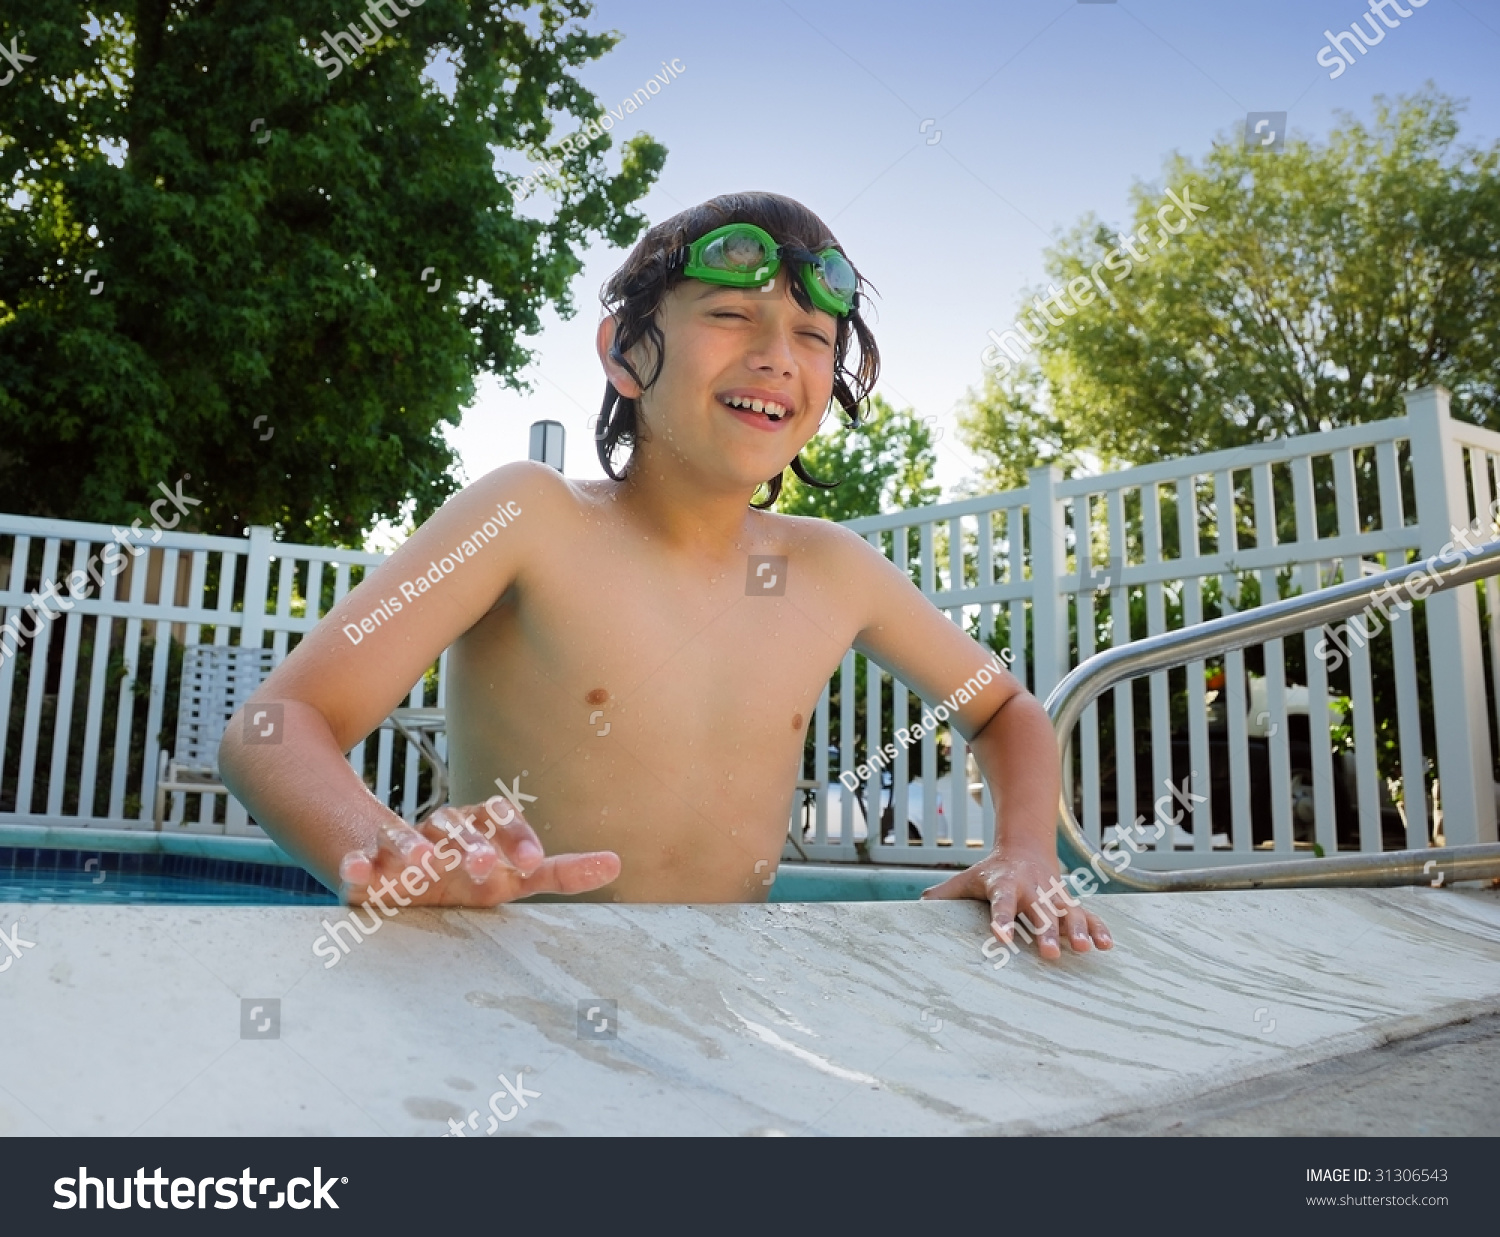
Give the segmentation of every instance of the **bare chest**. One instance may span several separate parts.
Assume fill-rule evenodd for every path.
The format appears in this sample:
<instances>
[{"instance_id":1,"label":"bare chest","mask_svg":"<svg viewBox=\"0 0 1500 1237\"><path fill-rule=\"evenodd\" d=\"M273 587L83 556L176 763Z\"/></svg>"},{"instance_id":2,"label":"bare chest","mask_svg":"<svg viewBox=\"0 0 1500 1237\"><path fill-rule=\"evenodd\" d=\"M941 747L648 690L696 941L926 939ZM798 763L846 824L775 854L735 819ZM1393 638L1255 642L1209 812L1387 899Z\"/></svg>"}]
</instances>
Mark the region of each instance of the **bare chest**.
<instances>
[{"instance_id":1,"label":"bare chest","mask_svg":"<svg viewBox=\"0 0 1500 1237\"><path fill-rule=\"evenodd\" d=\"M586 762L595 770L615 767L618 753L634 752L677 785L690 785L707 776L784 780L794 777L818 697L853 638L836 602L815 580L799 579L787 556L763 555L699 567L667 560L651 546L616 537L550 559L528 572L491 615L465 636L450 658L450 704L488 744L526 755L528 766Z\"/></svg>"}]
</instances>

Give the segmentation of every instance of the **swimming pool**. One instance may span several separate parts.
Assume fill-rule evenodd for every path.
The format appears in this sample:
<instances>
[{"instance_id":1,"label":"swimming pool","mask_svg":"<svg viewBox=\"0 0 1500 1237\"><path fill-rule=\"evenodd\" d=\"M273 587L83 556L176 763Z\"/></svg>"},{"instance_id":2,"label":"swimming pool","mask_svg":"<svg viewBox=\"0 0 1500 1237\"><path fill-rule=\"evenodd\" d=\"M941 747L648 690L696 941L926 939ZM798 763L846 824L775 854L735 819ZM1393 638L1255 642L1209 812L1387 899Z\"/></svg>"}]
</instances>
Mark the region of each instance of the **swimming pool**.
<instances>
[{"instance_id":1,"label":"swimming pool","mask_svg":"<svg viewBox=\"0 0 1500 1237\"><path fill-rule=\"evenodd\" d=\"M338 899L303 869L288 864L175 852L174 842L192 842L191 851L202 852L204 839L181 839L159 835L141 835L160 848L148 851L113 851L77 848L0 846L0 901L136 904L337 905ZM770 902L854 902L915 900L925 889L951 876L950 871L791 863L782 865L768 894ZM259 859L275 851L266 843L242 851Z\"/></svg>"},{"instance_id":2,"label":"swimming pool","mask_svg":"<svg viewBox=\"0 0 1500 1237\"><path fill-rule=\"evenodd\" d=\"M13 847L0 847L0 902L47 902L137 904L310 905L336 905L338 899L301 868L184 854Z\"/></svg>"}]
</instances>

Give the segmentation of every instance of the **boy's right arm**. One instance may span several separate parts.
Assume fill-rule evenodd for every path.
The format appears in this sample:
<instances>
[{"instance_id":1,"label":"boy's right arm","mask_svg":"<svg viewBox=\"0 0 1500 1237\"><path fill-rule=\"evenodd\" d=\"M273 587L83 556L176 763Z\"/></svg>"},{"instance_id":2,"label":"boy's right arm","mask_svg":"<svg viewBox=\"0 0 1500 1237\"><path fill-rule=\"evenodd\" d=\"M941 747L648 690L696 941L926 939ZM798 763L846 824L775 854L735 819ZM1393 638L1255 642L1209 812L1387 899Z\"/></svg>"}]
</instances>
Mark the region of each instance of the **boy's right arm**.
<instances>
[{"instance_id":1,"label":"boy's right arm","mask_svg":"<svg viewBox=\"0 0 1500 1237\"><path fill-rule=\"evenodd\" d=\"M447 647L488 613L510 587L525 585L526 565L547 531L565 520L566 483L543 464L520 463L499 468L453 498L315 627L232 719L220 747L219 766L224 783L282 848L347 899L361 902L378 881L417 868L405 890L422 903L490 905L537 892L580 892L606 884L618 874L620 860L610 852L544 858L536 835L518 814L482 834L463 819L471 810L443 808L416 831L374 798L343 754L375 729ZM505 517L498 533L420 594L399 587L425 575L487 520L496 526ZM282 705L281 735L274 742L252 741L246 721L269 704ZM393 596L401 610L368 631L359 625ZM342 630L348 624L362 636L357 644Z\"/></svg>"}]
</instances>

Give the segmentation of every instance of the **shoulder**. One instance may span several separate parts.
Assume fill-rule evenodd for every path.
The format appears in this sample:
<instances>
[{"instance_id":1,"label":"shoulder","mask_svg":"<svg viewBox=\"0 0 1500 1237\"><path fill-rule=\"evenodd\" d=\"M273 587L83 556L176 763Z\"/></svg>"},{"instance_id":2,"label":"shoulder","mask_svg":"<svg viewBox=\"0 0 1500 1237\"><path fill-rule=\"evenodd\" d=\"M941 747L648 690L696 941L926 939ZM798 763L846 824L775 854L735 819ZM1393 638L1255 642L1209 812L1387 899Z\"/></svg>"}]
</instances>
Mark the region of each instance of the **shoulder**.
<instances>
[{"instance_id":1,"label":"shoulder","mask_svg":"<svg viewBox=\"0 0 1500 1237\"><path fill-rule=\"evenodd\" d=\"M767 512L769 540L784 547L789 558L795 556L806 560L821 576L846 585L893 569L884 555L861 535L837 523L819 518L781 515Z\"/></svg>"},{"instance_id":2,"label":"shoulder","mask_svg":"<svg viewBox=\"0 0 1500 1237\"><path fill-rule=\"evenodd\" d=\"M516 515L524 513L526 503L532 504L539 512L554 513L576 501L573 485L552 467L535 461L527 460L506 464L487 473L465 489L459 497L469 505L505 507L508 503L520 508Z\"/></svg>"},{"instance_id":3,"label":"shoulder","mask_svg":"<svg viewBox=\"0 0 1500 1237\"><path fill-rule=\"evenodd\" d=\"M534 461L518 461L497 468L475 481L450 501L449 505L459 507L468 515L486 512L513 519L518 530L527 525L538 535L546 527L557 528L570 525L571 519L597 507L609 497L618 486L618 482L574 480L565 477L550 466Z\"/></svg>"}]
</instances>

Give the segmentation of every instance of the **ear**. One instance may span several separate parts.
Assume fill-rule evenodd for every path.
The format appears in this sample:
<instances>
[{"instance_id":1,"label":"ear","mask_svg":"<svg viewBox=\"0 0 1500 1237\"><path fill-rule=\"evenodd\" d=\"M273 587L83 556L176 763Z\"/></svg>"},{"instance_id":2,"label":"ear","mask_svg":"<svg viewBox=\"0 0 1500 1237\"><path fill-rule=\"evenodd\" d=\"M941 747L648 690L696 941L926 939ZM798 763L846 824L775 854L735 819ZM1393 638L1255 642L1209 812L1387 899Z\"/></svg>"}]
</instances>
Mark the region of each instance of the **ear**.
<instances>
[{"instance_id":1,"label":"ear","mask_svg":"<svg viewBox=\"0 0 1500 1237\"><path fill-rule=\"evenodd\" d=\"M639 399L643 389L621 362L621 354L614 349L617 324L613 315L605 317L600 323L596 335L596 349L607 379L619 395L627 399Z\"/></svg>"}]
</instances>

